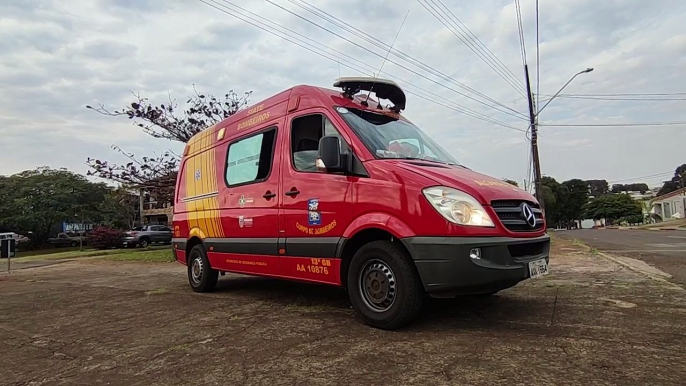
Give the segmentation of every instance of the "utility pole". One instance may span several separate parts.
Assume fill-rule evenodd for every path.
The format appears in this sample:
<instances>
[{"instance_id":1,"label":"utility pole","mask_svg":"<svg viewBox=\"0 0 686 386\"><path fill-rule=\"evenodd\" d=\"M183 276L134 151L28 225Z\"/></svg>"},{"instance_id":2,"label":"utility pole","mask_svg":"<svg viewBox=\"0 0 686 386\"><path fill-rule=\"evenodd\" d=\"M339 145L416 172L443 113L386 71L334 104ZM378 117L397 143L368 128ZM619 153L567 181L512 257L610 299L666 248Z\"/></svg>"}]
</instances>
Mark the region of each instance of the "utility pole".
<instances>
[{"instance_id":1,"label":"utility pole","mask_svg":"<svg viewBox=\"0 0 686 386\"><path fill-rule=\"evenodd\" d=\"M525 64L524 68L525 72L527 95L529 112L531 135L532 158L533 162L534 178L535 195L543 211L545 207L541 182L541 174L539 157L537 139L537 115L535 111L533 96L531 89L528 65Z\"/></svg>"}]
</instances>

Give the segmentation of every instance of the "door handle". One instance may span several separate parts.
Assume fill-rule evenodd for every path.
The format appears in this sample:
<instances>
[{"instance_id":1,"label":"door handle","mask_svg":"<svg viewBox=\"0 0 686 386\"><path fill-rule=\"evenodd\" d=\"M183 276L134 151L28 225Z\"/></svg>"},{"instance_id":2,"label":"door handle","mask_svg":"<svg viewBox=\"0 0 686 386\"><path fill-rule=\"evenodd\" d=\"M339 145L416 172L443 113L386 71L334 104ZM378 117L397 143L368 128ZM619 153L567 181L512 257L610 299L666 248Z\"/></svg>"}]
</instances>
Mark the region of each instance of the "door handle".
<instances>
[{"instance_id":1,"label":"door handle","mask_svg":"<svg viewBox=\"0 0 686 386\"><path fill-rule=\"evenodd\" d=\"M289 196L295 196L299 194L301 192L295 188L290 189L292 190L286 192L285 194Z\"/></svg>"},{"instance_id":2,"label":"door handle","mask_svg":"<svg viewBox=\"0 0 686 386\"><path fill-rule=\"evenodd\" d=\"M276 197L276 193L272 193L272 192L268 190L262 197L268 200L274 197Z\"/></svg>"}]
</instances>

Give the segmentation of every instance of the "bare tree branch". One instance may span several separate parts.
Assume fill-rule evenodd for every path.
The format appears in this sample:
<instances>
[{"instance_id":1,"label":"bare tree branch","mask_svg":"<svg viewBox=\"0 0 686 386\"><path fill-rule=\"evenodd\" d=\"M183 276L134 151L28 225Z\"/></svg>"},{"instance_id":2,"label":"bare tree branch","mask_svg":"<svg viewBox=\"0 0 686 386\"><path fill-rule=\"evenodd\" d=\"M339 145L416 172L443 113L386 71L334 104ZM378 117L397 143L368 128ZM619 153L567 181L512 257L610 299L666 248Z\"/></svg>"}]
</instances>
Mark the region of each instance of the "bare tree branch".
<instances>
[{"instance_id":1,"label":"bare tree branch","mask_svg":"<svg viewBox=\"0 0 686 386\"><path fill-rule=\"evenodd\" d=\"M180 110L177 101L169 93L167 104L153 105L147 98L141 97L139 93L132 92L134 100L130 105L118 110L109 110L102 103L95 107L88 105L87 108L106 116L125 116L146 133L153 137L182 142L188 142L192 136L234 114L247 106L251 91L245 92L241 97L231 90L220 98L199 93L193 84L194 94L187 99L186 108ZM119 183L132 188L144 188L159 199L172 199L174 192L179 163L181 157L170 150L160 154L138 158L134 154L126 152L118 146L112 145L113 149L126 157L130 161L125 164L116 164L89 157L86 163L89 167L88 175L95 176Z\"/></svg>"}]
</instances>

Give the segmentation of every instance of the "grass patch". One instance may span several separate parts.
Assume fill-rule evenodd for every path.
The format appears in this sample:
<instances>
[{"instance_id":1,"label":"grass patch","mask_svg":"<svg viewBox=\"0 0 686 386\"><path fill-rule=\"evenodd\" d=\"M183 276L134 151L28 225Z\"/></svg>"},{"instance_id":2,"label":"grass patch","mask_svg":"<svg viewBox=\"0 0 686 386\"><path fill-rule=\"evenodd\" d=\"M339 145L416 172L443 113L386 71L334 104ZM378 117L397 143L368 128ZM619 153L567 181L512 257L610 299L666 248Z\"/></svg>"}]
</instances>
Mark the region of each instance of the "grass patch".
<instances>
[{"instance_id":1,"label":"grass patch","mask_svg":"<svg viewBox=\"0 0 686 386\"><path fill-rule=\"evenodd\" d=\"M82 251L77 250L69 250L65 251L57 248L57 252L53 252L55 250L48 250L52 252L45 253L39 253L42 251L28 251L25 253L38 252L34 254L28 255L21 253L16 257L17 261L25 262L39 260L57 260L75 258L106 256L122 254L128 254L143 253L157 251L167 251L171 254L169 246L155 246L144 249L118 249L100 250L89 248Z\"/></svg>"},{"instance_id":2,"label":"grass patch","mask_svg":"<svg viewBox=\"0 0 686 386\"><path fill-rule=\"evenodd\" d=\"M585 247L586 245L584 242L579 239L574 238L572 242L576 245L583 246Z\"/></svg>"},{"instance_id":3,"label":"grass patch","mask_svg":"<svg viewBox=\"0 0 686 386\"><path fill-rule=\"evenodd\" d=\"M168 291L164 288L159 288L154 290L148 291L145 292L146 295L158 295L166 293Z\"/></svg>"},{"instance_id":4,"label":"grass patch","mask_svg":"<svg viewBox=\"0 0 686 386\"><path fill-rule=\"evenodd\" d=\"M99 258L100 260L127 262L161 263L173 262L174 258L172 250L169 246L163 249L147 250L123 250L123 253L104 255Z\"/></svg>"},{"instance_id":5,"label":"grass patch","mask_svg":"<svg viewBox=\"0 0 686 386\"><path fill-rule=\"evenodd\" d=\"M18 251L16 258L21 258L42 255L42 256L53 255L57 255L69 253L78 252L80 247L53 247L51 248L40 249L23 251ZM92 251L93 249L86 246L84 248L84 252L88 251Z\"/></svg>"}]
</instances>

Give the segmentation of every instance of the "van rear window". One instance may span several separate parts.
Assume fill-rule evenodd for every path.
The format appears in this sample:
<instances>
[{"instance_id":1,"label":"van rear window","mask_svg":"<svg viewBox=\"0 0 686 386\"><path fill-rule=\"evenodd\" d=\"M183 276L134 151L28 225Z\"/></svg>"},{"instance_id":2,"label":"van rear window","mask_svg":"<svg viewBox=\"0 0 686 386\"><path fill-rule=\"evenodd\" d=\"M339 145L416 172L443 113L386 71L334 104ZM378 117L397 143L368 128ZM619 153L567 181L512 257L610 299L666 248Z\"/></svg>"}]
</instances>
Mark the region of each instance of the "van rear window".
<instances>
[{"instance_id":1,"label":"van rear window","mask_svg":"<svg viewBox=\"0 0 686 386\"><path fill-rule=\"evenodd\" d=\"M272 165L276 128L259 133L232 143L229 146L227 157L226 170L226 182L228 186L233 186L263 181L269 176Z\"/></svg>"}]
</instances>

